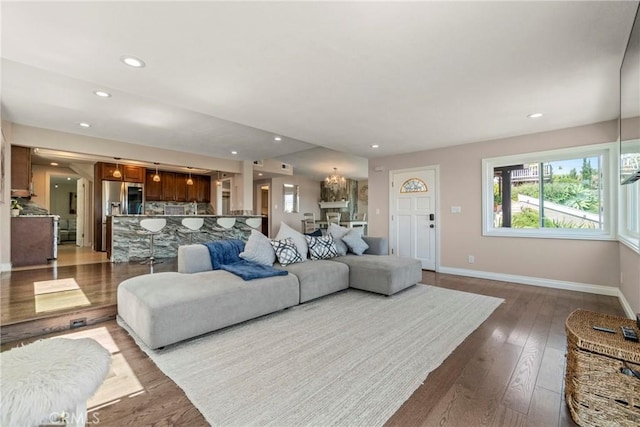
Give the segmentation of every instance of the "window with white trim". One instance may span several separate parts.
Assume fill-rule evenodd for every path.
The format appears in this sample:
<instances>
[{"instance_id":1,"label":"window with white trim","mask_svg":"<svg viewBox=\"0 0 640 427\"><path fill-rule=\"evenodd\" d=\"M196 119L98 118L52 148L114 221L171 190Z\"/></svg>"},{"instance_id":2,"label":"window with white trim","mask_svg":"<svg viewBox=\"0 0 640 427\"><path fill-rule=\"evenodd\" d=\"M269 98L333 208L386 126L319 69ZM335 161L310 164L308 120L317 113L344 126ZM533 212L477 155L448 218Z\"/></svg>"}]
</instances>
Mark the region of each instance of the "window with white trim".
<instances>
[{"instance_id":1,"label":"window with white trim","mask_svg":"<svg viewBox=\"0 0 640 427\"><path fill-rule=\"evenodd\" d=\"M612 172L616 170L615 164L614 143L483 159L483 236L498 236L587 239L614 239L614 218L612 205L615 188Z\"/></svg>"},{"instance_id":2,"label":"window with white trim","mask_svg":"<svg viewBox=\"0 0 640 427\"><path fill-rule=\"evenodd\" d=\"M633 246L636 250L640 250L640 181L620 186L620 196L621 200L620 207L620 236L622 240Z\"/></svg>"}]
</instances>

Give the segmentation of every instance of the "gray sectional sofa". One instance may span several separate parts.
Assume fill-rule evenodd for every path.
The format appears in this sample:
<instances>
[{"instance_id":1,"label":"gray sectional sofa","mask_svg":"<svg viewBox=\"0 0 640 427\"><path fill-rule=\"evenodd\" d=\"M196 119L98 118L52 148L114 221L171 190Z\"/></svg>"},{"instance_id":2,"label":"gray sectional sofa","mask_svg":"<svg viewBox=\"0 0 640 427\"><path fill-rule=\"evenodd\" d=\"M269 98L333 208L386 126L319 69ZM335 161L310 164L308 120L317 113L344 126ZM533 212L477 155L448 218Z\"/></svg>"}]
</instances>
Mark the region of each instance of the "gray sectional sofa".
<instances>
[{"instance_id":1,"label":"gray sectional sofa","mask_svg":"<svg viewBox=\"0 0 640 427\"><path fill-rule=\"evenodd\" d=\"M387 255L386 239L371 237L363 237L369 245L369 250L360 256L351 254L326 260L308 260L304 262L282 266L275 264L276 268L287 269L288 275L245 281L231 273L221 270L213 270L208 249L203 244L181 246L178 251L178 271L144 275L125 280L117 287L118 316L149 348L158 348L300 304L350 287L387 295L391 295L421 281L421 265L418 260Z\"/></svg>"}]
</instances>

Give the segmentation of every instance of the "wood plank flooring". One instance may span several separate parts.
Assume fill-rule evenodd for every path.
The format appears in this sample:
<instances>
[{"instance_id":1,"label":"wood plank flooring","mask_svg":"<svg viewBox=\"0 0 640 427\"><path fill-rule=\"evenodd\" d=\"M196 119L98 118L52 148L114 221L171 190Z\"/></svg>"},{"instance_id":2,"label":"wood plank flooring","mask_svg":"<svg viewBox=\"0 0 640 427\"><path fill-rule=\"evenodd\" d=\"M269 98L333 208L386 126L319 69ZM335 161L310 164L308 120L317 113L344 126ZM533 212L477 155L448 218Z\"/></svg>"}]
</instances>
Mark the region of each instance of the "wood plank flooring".
<instances>
[{"instance_id":1,"label":"wood plank flooring","mask_svg":"<svg viewBox=\"0 0 640 427\"><path fill-rule=\"evenodd\" d=\"M564 320L574 309L583 308L620 316L625 316L617 298L479 279L423 272L423 283L441 287L503 298L505 302L439 366L387 422L389 426L574 426L563 399L563 378L566 346ZM141 392L122 397L94 411L103 426L179 425L198 426L207 424L199 412L188 400L182 391L156 367L114 320L70 331L106 329L143 388ZM80 268L66 273L77 274L76 280L86 286L90 294L115 295L115 287L125 276L141 274L138 265L113 265L111 270L94 265L86 270ZM19 293L8 304L22 303L27 296ZM16 280L16 287L27 279L12 274L9 282ZM169 263L157 266L164 271L175 270L175 265ZM2 344L2 351L17 345L17 342ZM6 285L13 288L13 283L6 284L3 276L3 292ZM92 293L91 285L102 289Z\"/></svg>"}]
</instances>

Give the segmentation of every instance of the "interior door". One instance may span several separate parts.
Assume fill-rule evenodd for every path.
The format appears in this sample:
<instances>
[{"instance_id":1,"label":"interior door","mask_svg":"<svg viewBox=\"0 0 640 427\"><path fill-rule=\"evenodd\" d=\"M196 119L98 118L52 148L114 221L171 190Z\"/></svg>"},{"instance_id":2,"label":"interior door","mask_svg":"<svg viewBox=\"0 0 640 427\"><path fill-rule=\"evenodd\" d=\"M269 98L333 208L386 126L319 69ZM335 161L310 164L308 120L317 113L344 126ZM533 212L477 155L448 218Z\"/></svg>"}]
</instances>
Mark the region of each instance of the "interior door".
<instances>
[{"instance_id":1,"label":"interior door","mask_svg":"<svg viewBox=\"0 0 640 427\"><path fill-rule=\"evenodd\" d=\"M434 168L418 170L392 172L391 193L391 214L390 223L391 248L392 254L402 257L412 257L420 260L423 269L435 270L436 266L436 172Z\"/></svg>"}]
</instances>

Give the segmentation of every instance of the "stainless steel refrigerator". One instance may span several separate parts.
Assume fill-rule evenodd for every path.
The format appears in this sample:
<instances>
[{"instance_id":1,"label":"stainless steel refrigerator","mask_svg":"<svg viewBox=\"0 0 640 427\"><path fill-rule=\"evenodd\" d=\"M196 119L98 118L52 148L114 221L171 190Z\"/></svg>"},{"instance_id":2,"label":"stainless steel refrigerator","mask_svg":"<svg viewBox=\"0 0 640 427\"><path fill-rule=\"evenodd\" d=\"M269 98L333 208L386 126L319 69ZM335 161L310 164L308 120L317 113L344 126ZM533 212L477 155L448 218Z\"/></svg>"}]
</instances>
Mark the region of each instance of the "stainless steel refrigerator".
<instances>
[{"instance_id":1,"label":"stainless steel refrigerator","mask_svg":"<svg viewBox=\"0 0 640 427\"><path fill-rule=\"evenodd\" d=\"M135 183L112 181L103 181L102 196L102 251L106 251L106 218L109 215L126 214L136 215L137 214L144 214L144 186L140 183Z\"/></svg>"}]
</instances>

